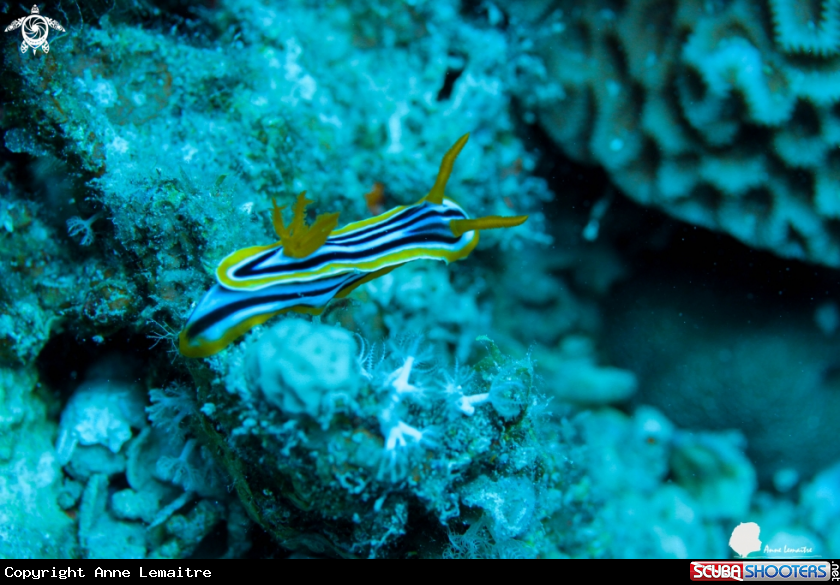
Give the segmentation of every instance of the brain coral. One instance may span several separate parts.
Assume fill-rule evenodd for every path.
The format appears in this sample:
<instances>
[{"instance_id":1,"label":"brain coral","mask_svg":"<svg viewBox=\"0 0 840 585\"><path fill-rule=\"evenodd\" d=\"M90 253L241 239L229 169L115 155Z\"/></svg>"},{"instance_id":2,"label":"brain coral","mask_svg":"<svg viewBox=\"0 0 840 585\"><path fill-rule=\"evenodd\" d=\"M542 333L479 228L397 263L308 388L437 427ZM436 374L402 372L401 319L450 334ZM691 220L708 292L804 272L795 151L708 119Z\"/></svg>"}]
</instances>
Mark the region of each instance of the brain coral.
<instances>
[{"instance_id":1,"label":"brain coral","mask_svg":"<svg viewBox=\"0 0 840 585\"><path fill-rule=\"evenodd\" d=\"M514 24L544 63L541 85L524 84L523 104L559 146L574 159L601 164L628 196L643 204L655 206L686 221L731 234L749 245L769 249L781 256L840 266L840 150L840 8L840 0L644 0L575 2L571 0L515 2L504 0Z\"/></svg>"}]
</instances>

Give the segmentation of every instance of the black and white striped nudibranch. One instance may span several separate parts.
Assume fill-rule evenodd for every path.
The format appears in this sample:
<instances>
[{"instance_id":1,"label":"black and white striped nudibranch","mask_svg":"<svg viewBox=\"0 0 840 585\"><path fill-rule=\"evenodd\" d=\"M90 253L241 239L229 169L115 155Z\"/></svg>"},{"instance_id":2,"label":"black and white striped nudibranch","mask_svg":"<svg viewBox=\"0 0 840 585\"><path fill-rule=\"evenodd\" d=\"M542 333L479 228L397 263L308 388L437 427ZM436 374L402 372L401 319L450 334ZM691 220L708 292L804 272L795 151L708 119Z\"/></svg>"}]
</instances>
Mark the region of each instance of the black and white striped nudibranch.
<instances>
[{"instance_id":1,"label":"black and white striped nudibranch","mask_svg":"<svg viewBox=\"0 0 840 585\"><path fill-rule=\"evenodd\" d=\"M448 263L466 258L479 242L479 230L517 226L525 222L528 216L500 217L495 215L471 220L459 205L443 195L456 158L468 140L468 134L460 138L444 157L434 186L417 204L397 207L383 214L336 229L338 213L318 216L311 227L305 224L305 208L310 202L301 192L293 209L293 218L288 228L283 221L280 208L275 205L271 216L280 240L272 245L246 248L232 253L221 262L216 272L218 282L200 301L179 337L179 349L186 357L205 357L216 353L252 328L276 315L289 311L319 314L330 300L343 297L362 284L380 276L407 262L425 259L442 260Z\"/></svg>"}]
</instances>

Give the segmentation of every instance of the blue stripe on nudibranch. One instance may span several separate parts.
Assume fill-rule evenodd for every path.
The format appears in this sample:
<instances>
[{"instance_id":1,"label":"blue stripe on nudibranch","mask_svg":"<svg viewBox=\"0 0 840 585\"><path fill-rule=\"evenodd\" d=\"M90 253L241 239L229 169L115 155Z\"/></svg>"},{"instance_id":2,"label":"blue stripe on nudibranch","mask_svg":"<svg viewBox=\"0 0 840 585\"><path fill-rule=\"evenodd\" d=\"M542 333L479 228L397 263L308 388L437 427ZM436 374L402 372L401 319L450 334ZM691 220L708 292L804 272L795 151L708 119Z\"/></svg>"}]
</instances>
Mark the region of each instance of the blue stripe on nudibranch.
<instances>
[{"instance_id":1,"label":"blue stripe on nudibranch","mask_svg":"<svg viewBox=\"0 0 840 585\"><path fill-rule=\"evenodd\" d=\"M318 217L311 227L304 222L305 206L310 202L300 195L294 209L294 218L287 228L283 221L280 208L275 206L272 218L281 241L271 245L246 248L227 256L216 270L218 283L209 290L196 307L179 337L179 350L187 357L205 357L216 353L253 327L281 313L289 311L319 314L330 300L345 296L355 288L396 268L406 262L423 259L443 260L448 263L467 257L478 243L480 230L515 226L525 222L528 216L470 218L458 204L444 196L444 189L455 159L469 138L465 134L444 156L435 184L426 196L415 205L397 207L383 214L336 229L337 213Z\"/></svg>"}]
</instances>

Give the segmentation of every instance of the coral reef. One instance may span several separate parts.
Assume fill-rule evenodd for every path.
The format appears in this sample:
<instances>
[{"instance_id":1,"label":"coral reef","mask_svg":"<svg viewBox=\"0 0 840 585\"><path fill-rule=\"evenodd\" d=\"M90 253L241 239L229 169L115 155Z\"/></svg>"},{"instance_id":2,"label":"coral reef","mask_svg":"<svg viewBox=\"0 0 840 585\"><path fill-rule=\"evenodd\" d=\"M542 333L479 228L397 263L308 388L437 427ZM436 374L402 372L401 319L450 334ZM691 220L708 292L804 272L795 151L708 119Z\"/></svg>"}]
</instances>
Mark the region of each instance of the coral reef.
<instances>
[{"instance_id":1,"label":"coral reef","mask_svg":"<svg viewBox=\"0 0 840 585\"><path fill-rule=\"evenodd\" d=\"M538 121L571 157L599 164L631 198L787 256L838 265L835 199L838 3L657 0L582 3L548 0L489 2L375 0L152 2L57 4L53 8L66 31L50 36L50 53L22 54L10 41L0 88L0 462L0 557L154 558L274 556L409 557L728 557L727 535L738 522L755 521L768 544L807 544L825 556L837 556L836 372L838 313L831 276L803 303L744 308L713 287L714 270L700 270L712 300L670 286L667 293L649 293L670 278L649 274L642 290L618 285L642 272L637 255L682 254L687 228L617 196L604 175L561 158L530 124ZM473 217L531 215L524 227L487 232L468 263L414 262L362 285L319 316L270 319L207 360L179 355L176 335L214 279L219 260L244 246L273 244L272 211L306 189L318 215L340 212L342 225L415 202L429 190L443 153L465 131L472 134L446 189ZM0 5L9 20L20 7Z\"/></svg>"},{"instance_id":2,"label":"coral reef","mask_svg":"<svg viewBox=\"0 0 840 585\"><path fill-rule=\"evenodd\" d=\"M422 339L391 341L384 346L361 344L344 329L289 318L238 346L213 383L200 386L204 431L215 448L225 453L223 459L249 514L285 546L302 552L349 556L405 555L412 545L424 556L445 554L431 543L485 527L487 554L535 556L552 550L551 532L587 502L563 503L562 493L581 479L574 469L575 449L546 418L530 362L508 359L489 341L488 354L474 369L436 367L437 358Z\"/></svg>"},{"instance_id":3,"label":"coral reef","mask_svg":"<svg viewBox=\"0 0 840 585\"><path fill-rule=\"evenodd\" d=\"M470 26L457 18L454 2L419 8L407 22L393 9L372 10L354 2L318 9L300 1L280 10L254 2L221 3L209 16L207 37L191 39L129 25L110 13L99 20L101 25L62 36L63 58L15 60L15 91L21 95L48 95L46 99L25 98L9 105L5 141L11 152L68 161L78 170L73 205L57 200L53 227L65 226L85 247L80 253L137 268L113 275L86 308L96 334L107 340L114 322L143 329L151 320L177 331L205 290L220 259L246 243L270 243L276 239L266 220L274 197L281 206L304 188L316 199L318 212L342 209L342 222L367 217L375 206L413 203L423 196L436 175L441 156L464 131L473 131L469 148L456 167L448 190L477 217L534 211L527 228L508 234L490 233L484 240L511 248L526 238L545 241L540 203L551 198L544 181L530 175L536 157L525 152L513 132L513 121L503 80L506 43L494 29ZM379 27L357 31L357 18L386 18L388 25L408 27L398 38L377 38ZM332 71L354 50L358 62L339 78ZM454 95L442 91L453 66L461 73ZM375 182L382 184L378 201L369 205L364 196ZM219 58L219 46L235 45L237 58ZM388 70L376 66L387 52ZM393 312L397 328L404 310Z\"/></svg>"},{"instance_id":4,"label":"coral reef","mask_svg":"<svg viewBox=\"0 0 840 585\"><path fill-rule=\"evenodd\" d=\"M56 441L56 457L66 476L57 497L58 506L77 519L77 532L73 541L81 558L180 558L192 554L204 539L223 521L228 520L228 530L237 535L238 543L231 538L229 554L235 557L249 544L241 535L242 527L248 524L237 504L223 488L223 475L189 429L189 417L195 414L195 402L184 388L151 391L152 406L145 408L146 394L139 385L128 382L121 372L118 358L99 363L88 375L88 379L73 392L62 414ZM147 422L146 409L152 426Z\"/></svg>"},{"instance_id":5,"label":"coral reef","mask_svg":"<svg viewBox=\"0 0 840 585\"><path fill-rule=\"evenodd\" d=\"M824 470L800 489L796 501L757 490L756 471L743 452L744 437L738 432L694 432L677 428L657 409L641 405L630 416L608 407L580 415L578 422L591 455L586 462L592 498L604 500L596 523L602 546L614 556L624 558L732 558L727 543L733 528L743 521L754 521L760 526L763 545L782 551L775 555L762 549L762 556L768 558L798 558L783 550L803 546L815 550L836 551L838 531L832 521L838 517L837 501L838 473L836 464Z\"/></svg>"},{"instance_id":6,"label":"coral reef","mask_svg":"<svg viewBox=\"0 0 840 585\"><path fill-rule=\"evenodd\" d=\"M636 0L624 3L605 1L581 3L569 0L517 2L502 0L515 22L524 52L519 67L531 81L519 95L527 118L538 121L564 153L580 160L600 164L627 196L696 225L725 232L754 247L769 249L780 256L840 267L840 198L837 183L840 160L834 152L840 143L840 119L836 116L840 95L840 31L838 2L796 2L787 0L712 2L696 0Z\"/></svg>"}]
</instances>

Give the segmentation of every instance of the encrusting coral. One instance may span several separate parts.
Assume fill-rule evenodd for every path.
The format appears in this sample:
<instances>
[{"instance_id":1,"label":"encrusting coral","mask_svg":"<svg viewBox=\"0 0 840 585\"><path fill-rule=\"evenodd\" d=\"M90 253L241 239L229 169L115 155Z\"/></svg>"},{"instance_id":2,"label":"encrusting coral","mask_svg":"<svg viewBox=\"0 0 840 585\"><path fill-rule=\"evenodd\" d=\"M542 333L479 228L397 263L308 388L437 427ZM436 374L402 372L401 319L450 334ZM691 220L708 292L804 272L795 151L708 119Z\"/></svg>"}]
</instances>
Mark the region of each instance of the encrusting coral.
<instances>
[{"instance_id":1,"label":"encrusting coral","mask_svg":"<svg viewBox=\"0 0 840 585\"><path fill-rule=\"evenodd\" d=\"M343 329L286 317L268 330L256 330L242 343L230 348L226 366L213 357L211 367L220 368L214 382L199 386L203 432L231 476L232 482L251 517L288 549L341 556L401 556L419 545L422 556L442 555L447 532L455 543L471 524L483 528L484 555L538 555L554 549L549 535L587 521L578 513L593 506L587 497L567 502L560 494L582 481L572 462L579 454L562 423L546 417L546 402L538 393L530 359L516 360L505 357L490 340L486 357L474 367L441 368L428 343L418 337L373 345Z\"/></svg>"}]
</instances>

